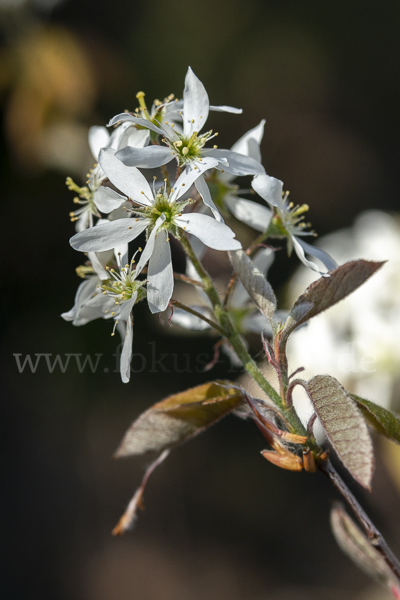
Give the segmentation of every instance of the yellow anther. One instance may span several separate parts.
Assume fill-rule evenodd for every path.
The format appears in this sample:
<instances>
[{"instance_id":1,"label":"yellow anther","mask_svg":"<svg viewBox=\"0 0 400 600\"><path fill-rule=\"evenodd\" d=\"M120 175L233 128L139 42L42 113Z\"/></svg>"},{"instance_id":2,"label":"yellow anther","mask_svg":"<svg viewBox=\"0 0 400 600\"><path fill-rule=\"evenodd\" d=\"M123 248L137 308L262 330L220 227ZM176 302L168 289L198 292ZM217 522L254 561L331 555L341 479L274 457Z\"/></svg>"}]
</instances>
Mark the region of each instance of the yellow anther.
<instances>
[{"instance_id":1,"label":"yellow anther","mask_svg":"<svg viewBox=\"0 0 400 600\"><path fill-rule=\"evenodd\" d=\"M194 123L194 119L191 119L191 123Z\"/></svg>"},{"instance_id":2,"label":"yellow anther","mask_svg":"<svg viewBox=\"0 0 400 600\"><path fill-rule=\"evenodd\" d=\"M174 145L175 146L177 147L181 147L183 144L184 143L180 140L179 140L175 142Z\"/></svg>"},{"instance_id":3,"label":"yellow anther","mask_svg":"<svg viewBox=\"0 0 400 600\"><path fill-rule=\"evenodd\" d=\"M189 152L189 148L188 147L184 147L182 150L182 154L186 156Z\"/></svg>"},{"instance_id":4,"label":"yellow anther","mask_svg":"<svg viewBox=\"0 0 400 600\"><path fill-rule=\"evenodd\" d=\"M216 145L214 145L213 148L216 149L219 147Z\"/></svg>"}]
</instances>

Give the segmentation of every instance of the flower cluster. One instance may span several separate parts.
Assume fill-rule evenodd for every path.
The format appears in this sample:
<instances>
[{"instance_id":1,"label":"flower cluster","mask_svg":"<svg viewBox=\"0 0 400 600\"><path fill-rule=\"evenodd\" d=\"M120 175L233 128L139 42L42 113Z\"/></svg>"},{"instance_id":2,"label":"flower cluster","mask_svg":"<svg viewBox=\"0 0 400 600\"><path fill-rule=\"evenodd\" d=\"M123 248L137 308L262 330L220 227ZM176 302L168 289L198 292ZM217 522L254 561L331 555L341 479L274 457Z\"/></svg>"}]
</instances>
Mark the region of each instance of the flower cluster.
<instances>
[{"instance_id":1,"label":"flower cluster","mask_svg":"<svg viewBox=\"0 0 400 600\"><path fill-rule=\"evenodd\" d=\"M182 101L172 95L161 101L155 100L151 108L147 107L143 91L136 95L139 105L133 112L124 112L113 117L108 124L111 133L104 127L92 127L89 132L89 143L95 162L88 175L86 186L81 187L68 178L67 186L77 194L73 201L80 206L69 215L76 224L76 234L69 240L73 248L87 254L87 262L77 271L84 279L77 291L74 308L61 316L78 326L97 318L113 319L123 338L123 349L121 357L121 375L124 382L129 380L132 345L132 312L136 303L146 298L151 313L160 313L170 307L174 286L174 275L170 243L172 237L187 249L194 238L204 247L220 251L237 251L242 247L234 232L223 220L232 216L261 233L256 244L249 254L270 236L286 240L289 254L293 249L305 265L318 272L318 265L306 259L305 253L316 257L330 270L337 265L326 253L304 242L303 235L312 235L301 219L308 206L294 207L282 190L282 182L268 175L262 165L260 147L264 129L264 121L241 137L231 149L220 149L213 143L218 135L205 127L210 111L240 114L242 110L227 106L212 106L202 83L189 67L186 77ZM266 329L265 319L256 314L244 289L236 286L227 305L233 320L239 322L241 333ZM191 317L187 325L199 330L198 319L205 318L205 327L211 326L204 307L196 317L196 310L186 307ZM235 178L250 175L252 190L240 190ZM138 242L139 236L144 236L143 249L137 247L130 259L129 242ZM271 260L271 252L260 254L264 275ZM265 203L244 199L242 195L256 192ZM160 176L148 175L150 170L159 169Z\"/></svg>"}]
</instances>

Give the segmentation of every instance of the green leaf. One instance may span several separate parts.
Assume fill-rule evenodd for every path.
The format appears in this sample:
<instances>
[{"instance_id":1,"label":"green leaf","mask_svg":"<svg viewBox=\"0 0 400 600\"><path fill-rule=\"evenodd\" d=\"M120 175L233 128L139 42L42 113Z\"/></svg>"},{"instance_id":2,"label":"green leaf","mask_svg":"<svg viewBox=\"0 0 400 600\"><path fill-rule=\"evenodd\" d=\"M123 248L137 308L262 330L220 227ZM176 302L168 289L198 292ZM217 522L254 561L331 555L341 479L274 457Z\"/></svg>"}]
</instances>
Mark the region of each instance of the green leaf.
<instances>
[{"instance_id":1,"label":"green leaf","mask_svg":"<svg viewBox=\"0 0 400 600\"><path fill-rule=\"evenodd\" d=\"M232 383L227 381L215 381L198 386L168 397L162 401L154 405L137 418L128 430L115 454L116 457L121 457L144 454L150 452L161 452L184 442L201 432L237 407L243 400L242 392Z\"/></svg>"},{"instance_id":2,"label":"green leaf","mask_svg":"<svg viewBox=\"0 0 400 600\"><path fill-rule=\"evenodd\" d=\"M277 304L275 296L271 286L262 273L247 255L241 250L229 253L233 267L239 279L252 300L262 314L271 321L274 314Z\"/></svg>"},{"instance_id":3,"label":"green leaf","mask_svg":"<svg viewBox=\"0 0 400 600\"><path fill-rule=\"evenodd\" d=\"M362 415L355 402L338 381L333 377L326 375L320 375L311 379L305 386L312 403L331 444L344 465L355 479L368 490L370 487L374 466L373 447L368 428Z\"/></svg>"},{"instance_id":4,"label":"green leaf","mask_svg":"<svg viewBox=\"0 0 400 600\"><path fill-rule=\"evenodd\" d=\"M365 535L347 514L339 503L332 509L330 519L333 533L338 544L345 554L356 563L358 567L375 580L387 587L392 593L398 589L399 584L381 554L373 546Z\"/></svg>"},{"instance_id":5,"label":"green leaf","mask_svg":"<svg viewBox=\"0 0 400 600\"><path fill-rule=\"evenodd\" d=\"M367 419L378 432L391 440L400 444L400 417L387 409L380 406L368 400L362 398L352 393L351 396L359 406L359 407L366 417Z\"/></svg>"},{"instance_id":6,"label":"green leaf","mask_svg":"<svg viewBox=\"0 0 400 600\"><path fill-rule=\"evenodd\" d=\"M340 301L354 291L381 267L385 263L381 262L373 262L362 260L359 260L346 263L340 266L331 272L329 277L322 277L311 284L301 296L297 299L290 312L282 333L282 343L285 344L288 337L292 331L307 321Z\"/></svg>"}]
</instances>

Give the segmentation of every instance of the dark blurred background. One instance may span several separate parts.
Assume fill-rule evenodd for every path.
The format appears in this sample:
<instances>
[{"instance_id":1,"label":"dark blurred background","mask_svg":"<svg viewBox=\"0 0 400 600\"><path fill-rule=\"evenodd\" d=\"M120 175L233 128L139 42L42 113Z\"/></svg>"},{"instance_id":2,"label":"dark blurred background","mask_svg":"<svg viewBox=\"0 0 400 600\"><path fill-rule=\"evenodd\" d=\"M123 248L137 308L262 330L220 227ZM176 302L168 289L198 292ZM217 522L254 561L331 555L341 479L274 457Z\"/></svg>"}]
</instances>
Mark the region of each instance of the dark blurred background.
<instances>
[{"instance_id":1,"label":"dark blurred background","mask_svg":"<svg viewBox=\"0 0 400 600\"><path fill-rule=\"evenodd\" d=\"M400 163L400 5L398 1L205 0L198 3L73 0L47 1L0 0L0 97L3 127L0 164L3 202L3 384L2 523L0 595L1 599L120 600L257 600L313 597L339 599L386 598L340 553L330 533L328 518L334 492L320 476L285 472L266 463L259 455L264 443L253 427L231 416L183 448L178 448L152 478L146 493L146 508L133 532L118 540L109 535L140 479L147 460L113 461L112 455L128 425L143 410L166 395L217 377L237 377L223 356L210 374L185 368L186 352L191 366L200 351L212 358L214 340L207 336L193 339L150 318L145 306L137 309L134 347L151 365L152 355L168 354L164 366L133 374L130 385L122 384L115 366L116 338L110 338L110 324L97 321L79 329L61 319L60 313L71 308L78 279L74 271L82 259L67 243L74 230L67 213L73 209L72 196L63 183L67 174L82 182L91 162L87 141L88 126L105 124L116 113L136 107L135 92L145 90L148 101L174 93L181 98L186 69L190 64L207 89L212 103L243 107L243 116L216 114L210 116L210 126L219 130L219 147L228 147L263 118L267 119L261 153L267 172L282 179L296 203L309 203L312 225L321 235L347 225L365 208L398 209L398 167ZM372 496L356 490L397 551L400 547L399 498L379 459ZM100 370L79 372L73 361L64 374L57 367L51 374L42 362L34 373L19 373L14 354L102 354ZM298 263L280 255L271 271L271 281L279 290ZM212 256L208 264L216 276L225 267ZM255 353L260 350L257 338L251 342Z\"/></svg>"}]
</instances>

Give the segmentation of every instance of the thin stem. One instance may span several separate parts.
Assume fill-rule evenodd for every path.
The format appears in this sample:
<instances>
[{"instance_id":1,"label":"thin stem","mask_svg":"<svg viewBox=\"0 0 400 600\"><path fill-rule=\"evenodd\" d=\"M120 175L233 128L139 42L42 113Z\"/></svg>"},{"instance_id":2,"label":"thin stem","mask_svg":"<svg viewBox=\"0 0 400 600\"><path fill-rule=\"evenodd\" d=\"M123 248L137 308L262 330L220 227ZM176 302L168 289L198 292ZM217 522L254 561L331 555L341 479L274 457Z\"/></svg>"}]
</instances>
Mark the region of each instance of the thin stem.
<instances>
[{"instance_id":1,"label":"thin stem","mask_svg":"<svg viewBox=\"0 0 400 600\"><path fill-rule=\"evenodd\" d=\"M322 461L318 463L318 467L330 480L334 486L341 494L361 524L371 543L382 556L395 577L400 581L400 564L396 556L395 556L380 532L373 523L340 476L336 471L330 461Z\"/></svg>"},{"instance_id":2,"label":"thin stem","mask_svg":"<svg viewBox=\"0 0 400 600\"><path fill-rule=\"evenodd\" d=\"M182 303L176 300L172 299L169 303L193 315L207 323L216 330L224 336L226 336L226 333L222 327L217 323L216 323L201 313Z\"/></svg>"},{"instance_id":3,"label":"thin stem","mask_svg":"<svg viewBox=\"0 0 400 600\"><path fill-rule=\"evenodd\" d=\"M204 285L204 289L210 300L214 310L215 315L222 328L225 332L224 334L231 344L246 370L254 379L264 392L280 407L282 407L281 399L279 395L276 391L266 379L246 349L238 333L232 323L228 313L224 309L214 285L210 277L195 254L189 241L186 236L181 236L181 242L188 257L192 262Z\"/></svg>"},{"instance_id":4,"label":"thin stem","mask_svg":"<svg viewBox=\"0 0 400 600\"><path fill-rule=\"evenodd\" d=\"M189 284L197 286L202 288L204 287L202 282L191 278L185 275L177 273L174 272L174 279L179 280Z\"/></svg>"}]
</instances>

